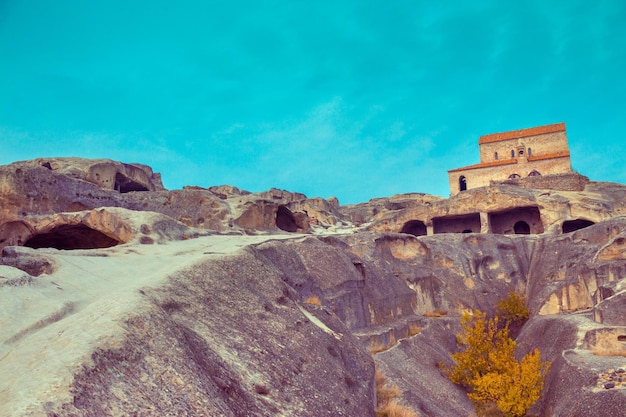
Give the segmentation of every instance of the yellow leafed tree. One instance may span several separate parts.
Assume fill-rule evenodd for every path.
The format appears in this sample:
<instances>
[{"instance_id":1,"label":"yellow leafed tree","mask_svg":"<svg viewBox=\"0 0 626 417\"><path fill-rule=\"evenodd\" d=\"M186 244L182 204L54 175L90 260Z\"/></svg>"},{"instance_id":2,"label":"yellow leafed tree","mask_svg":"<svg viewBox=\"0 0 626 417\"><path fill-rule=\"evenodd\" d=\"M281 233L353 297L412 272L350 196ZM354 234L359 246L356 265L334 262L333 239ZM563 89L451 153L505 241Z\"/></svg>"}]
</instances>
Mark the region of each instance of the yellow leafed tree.
<instances>
[{"instance_id":1,"label":"yellow leafed tree","mask_svg":"<svg viewBox=\"0 0 626 417\"><path fill-rule=\"evenodd\" d=\"M494 404L505 416L523 416L541 395L544 378L549 368L549 363L541 361L538 348L524 357L519 361L514 358L516 343L509 336L507 327L498 330L498 318L487 319L485 313L476 311L473 317L465 313L461 319L462 331L456 338L462 350L452 355L455 364L446 371L450 379L455 383L465 386L468 390L468 397L477 404Z\"/></svg>"}]
</instances>

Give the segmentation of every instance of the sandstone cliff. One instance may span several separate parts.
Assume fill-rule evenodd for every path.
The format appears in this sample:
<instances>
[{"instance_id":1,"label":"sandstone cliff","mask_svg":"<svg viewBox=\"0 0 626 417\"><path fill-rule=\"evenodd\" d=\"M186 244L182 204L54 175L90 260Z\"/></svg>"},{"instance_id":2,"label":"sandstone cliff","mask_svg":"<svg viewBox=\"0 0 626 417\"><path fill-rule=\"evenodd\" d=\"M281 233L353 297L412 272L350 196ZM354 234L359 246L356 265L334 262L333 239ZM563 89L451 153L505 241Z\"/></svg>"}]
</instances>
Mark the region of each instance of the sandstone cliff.
<instances>
[{"instance_id":1,"label":"sandstone cliff","mask_svg":"<svg viewBox=\"0 0 626 417\"><path fill-rule=\"evenodd\" d=\"M97 161L63 164L41 159L0 167L0 183L2 255L0 269L0 415L31 416L193 415L220 416L338 416L374 416L374 361L402 391L404 403L424 416L468 416L473 410L463 391L443 377L437 363L450 363L448 352L455 351L460 313L476 308L493 314L496 303L512 290L525 294L532 317L517 336L521 354L539 346L543 358L553 363L543 395L530 413L555 416L620 416L626 406L626 384L616 380L610 389L611 371L626 366L626 219L623 215L626 186L588 182L582 191L526 188L507 183L471 190L448 200L416 193L350 206L278 190L254 194L231 187L191 187L174 191L161 190L151 169L132 164L145 174L122 174L146 189L126 190L91 181L86 172L118 172L125 164ZM530 227L515 235L517 223L524 222Z\"/></svg>"}]
</instances>

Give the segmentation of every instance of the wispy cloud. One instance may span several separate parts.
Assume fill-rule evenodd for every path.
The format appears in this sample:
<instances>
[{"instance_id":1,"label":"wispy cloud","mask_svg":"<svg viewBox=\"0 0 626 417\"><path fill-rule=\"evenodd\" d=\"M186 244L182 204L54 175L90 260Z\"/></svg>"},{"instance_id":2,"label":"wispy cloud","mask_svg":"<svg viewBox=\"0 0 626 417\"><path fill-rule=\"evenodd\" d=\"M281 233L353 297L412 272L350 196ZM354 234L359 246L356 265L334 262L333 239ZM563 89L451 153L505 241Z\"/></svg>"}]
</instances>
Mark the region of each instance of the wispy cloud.
<instances>
[{"instance_id":1,"label":"wispy cloud","mask_svg":"<svg viewBox=\"0 0 626 417\"><path fill-rule=\"evenodd\" d=\"M625 107L626 83L626 3L618 0L597 2L573 0L558 6L537 0L520 3L461 1L450 4L404 0L374 7L355 1L241 3L190 1L182 5L159 2L149 7L114 0L104 3L38 3L36 8L16 1L5 4L0 27L0 130L3 162L53 154L110 157L156 164L169 187L228 183L256 191L274 186L322 196L333 194L351 202L396 192L419 191L447 195L446 170L477 162L477 141L481 134L565 121L572 143L595 143L582 151L581 170L600 170L592 164L605 152L623 155L623 141L618 141ZM606 178L618 178L619 168L607 163Z\"/></svg>"}]
</instances>

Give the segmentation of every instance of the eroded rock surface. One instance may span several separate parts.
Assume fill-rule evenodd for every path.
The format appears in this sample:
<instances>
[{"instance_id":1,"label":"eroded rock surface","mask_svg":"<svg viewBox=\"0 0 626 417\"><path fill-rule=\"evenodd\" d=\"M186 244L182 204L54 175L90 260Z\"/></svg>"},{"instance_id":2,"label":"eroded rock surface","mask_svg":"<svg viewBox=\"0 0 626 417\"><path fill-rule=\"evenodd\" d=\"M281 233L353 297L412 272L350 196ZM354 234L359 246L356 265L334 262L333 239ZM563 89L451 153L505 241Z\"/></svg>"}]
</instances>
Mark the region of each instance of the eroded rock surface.
<instances>
[{"instance_id":1,"label":"eroded rock surface","mask_svg":"<svg viewBox=\"0 0 626 417\"><path fill-rule=\"evenodd\" d=\"M514 290L525 295L532 315L517 337L520 356L538 346L543 359L552 362L543 395L530 412L538 416L614 416L626 409L626 389L608 384L612 369L626 366L626 228L626 186L577 180L578 188L538 189L528 184L505 183L469 190L449 199L413 193L342 207L338 202L275 189L255 194L227 186L166 191L148 166L99 161L41 159L0 167L0 247L0 415L25 416L202 415L247 416L374 416L374 362L402 392L402 402L423 415L466 416L473 412L464 392L445 377L437 364L450 364L461 313L477 309L493 315L497 302Z\"/></svg>"},{"instance_id":2,"label":"eroded rock surface","mask_svg":"<svg viewBox=\"0 0 626 417\"><path fill-rule=\"evenodd\" d=\"M153 173L151 168L140 164L125 164L108 160L88 160L76 158L50 158L16 163L0 167L0 198L3 202L0 212L0 247L18 243L19 235L26 232L22 223L25 217L91 210L104 207L120 207L138 211L151 211L167 215L189 226L211 230L217 233L280 233L285 232L310 233L310 217L305 211L308 206L305 195L276 189L254 194L229 186L204 188L190 186L180 190L167 191L162 186L159 174ZM324 210L333 210L331 206L312 202L310 206L321 207L310 214L318 216L315 225L333 225L336 220Z\"/></svg>"}]
</instances>

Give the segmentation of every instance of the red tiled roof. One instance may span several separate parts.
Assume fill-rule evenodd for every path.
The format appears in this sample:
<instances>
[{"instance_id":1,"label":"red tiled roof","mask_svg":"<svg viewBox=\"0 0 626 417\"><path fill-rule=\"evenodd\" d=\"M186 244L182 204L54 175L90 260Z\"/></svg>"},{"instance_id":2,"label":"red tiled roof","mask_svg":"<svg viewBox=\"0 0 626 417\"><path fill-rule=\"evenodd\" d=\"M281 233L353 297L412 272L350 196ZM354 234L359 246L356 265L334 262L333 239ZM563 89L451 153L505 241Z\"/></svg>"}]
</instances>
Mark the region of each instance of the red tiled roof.
<instances>
[{"instance_id":1,"label":"red tiled roof","mask_svg":"<svg viewBox=\"0 0 626 417\"><path fill-rule=\"evenodd\" d=\"M510 165L518 163L518 159L512 159L500 160L482 163L454 169L447 171L450 172L455 172L475 169L491 167L498 166ZM570 155L569 150L560 152L542 155L535 155L528 157L528 161L530 162L542 160L569 157Z\"/></svg>"},{"instance_id":2,"label":"red tiled roof","mask_svg":"<svg viewBox=\"0 0 626 417\"><path fill-rule=\"evenodd\" d=\"M450 170L447 172L454 172L482 168L498 166L517 164L517 159L508 159L506 160L500 160L489 162L481 163L464 167L459 168Z\"/></svg>"},{"instance_id":3,"label":"red tiled roof","mask_svg":"<svg viewBox=\"0 0 626 417\"><path fill-rule=\"evenodd\" d=\"M564 123L555 124L530 128L486 135L479 137L479 145L482 144L514 139L538 135L560 132L567 130Z\"/></svg>"},{"instance_id":4,"label":"red tiled roof","mask_svg":"<svg viewBox=\"0 0 626 417\"><path fill-rule=\"evenodd\" d=\"M528 157L528 161L535 161L549 159L565 157L569 157L570 155L569 151L564 151L560 152L542 155L533 155Z\"/></svg>"}]
</instances>

